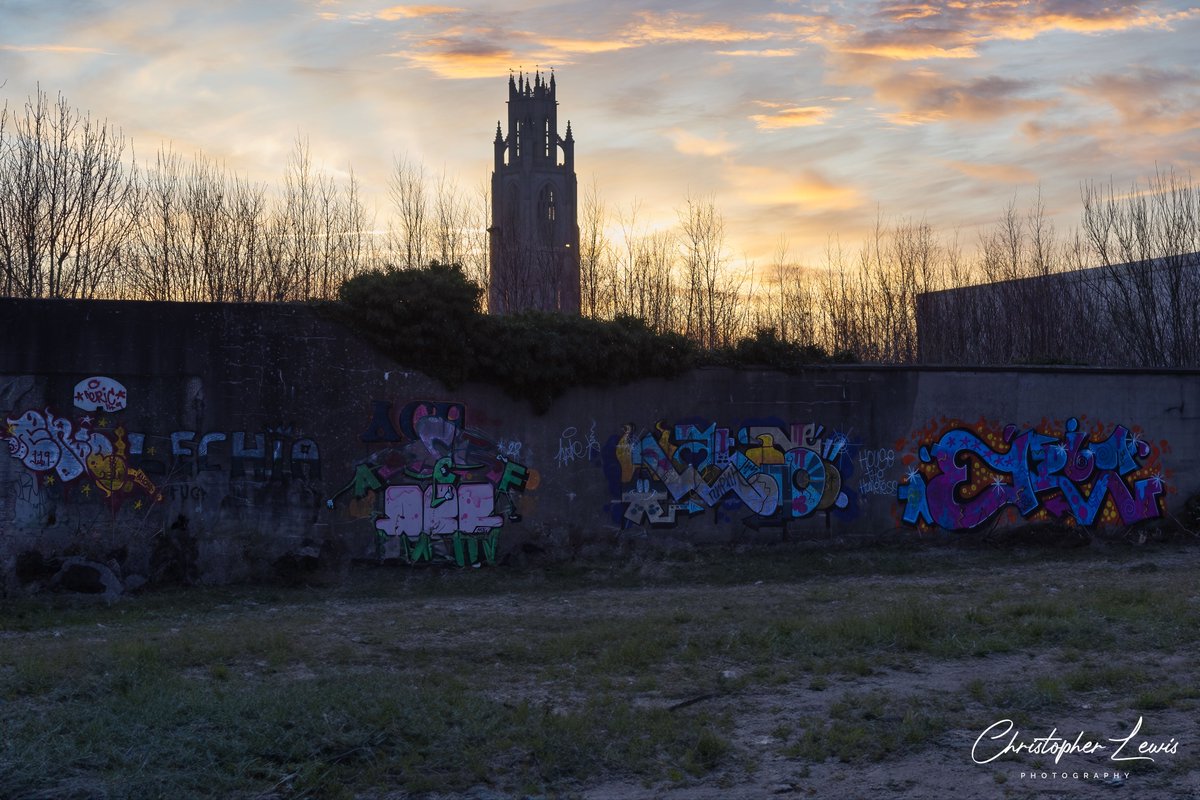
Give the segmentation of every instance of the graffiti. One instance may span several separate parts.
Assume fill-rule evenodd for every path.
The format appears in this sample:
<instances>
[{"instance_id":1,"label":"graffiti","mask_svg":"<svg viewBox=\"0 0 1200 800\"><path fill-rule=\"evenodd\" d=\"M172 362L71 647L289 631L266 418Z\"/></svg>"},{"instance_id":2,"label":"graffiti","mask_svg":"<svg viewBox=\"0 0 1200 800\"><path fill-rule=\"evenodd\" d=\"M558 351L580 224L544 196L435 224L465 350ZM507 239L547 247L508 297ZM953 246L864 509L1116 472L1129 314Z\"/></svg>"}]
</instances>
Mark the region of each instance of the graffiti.
<instances>
[{"instance_id":1,"label":"graffiti","mask_svg":"<svg viewBox=\"0 0 1200 800\"><path fill-rule=\"evenodd\" d=\"M678 424L671 428L660 422L653 432L635 434L633 424L626 425L612 452L618 469L621 501L626 505L623 517L631 523L669 526L684 518L723 506L740 506L751 512L745 522L756 527L771 519L782 525L788 520L806 517L818 511L848 508L850 498L842 489L842 470L837 466L847 452L847 439L843 434L829 433L819 424L792 424L786 432L778 425L747 425L735 431L715 425Z\"/></svg>"},{"instance_id":2,"label":"graffiti","mask_svg":"<svg viewBox=\"0 0 1200 800\"><path fill-rule=\"evenodd\" d=\"M12 479L0 485L0 522L30 523L42 519L46 508L46 501L34 475L24 471Z\"/></svg>"},{"instance_id":3,"label":"graffiti","mask_svg":"<svg viewBox=\"0 0 1200 800\"><path fill-rule=\"evenodd\" d=\"M229 479L245 479L263 483L320 477L320 449L315 439L295 433L292 428L280 426L256 433L238 432L209 432L202 435L190 430L174 431L169 436L169 445L161 455L154 446L146 444L146 436L142 434L131 435L133 454L138 456L148 471L196 477L204 473L228 471ZM165 462L159 455L170 456L170 466Z\"/></svg>"},{"instance_id":4,"label":"graffiti","mask_svg":"<svg viewBox=\"0 0 1200 800\"><path fill-rule=\"evenodd\" d=\"M863 473L859 483L859 494L863 496L874 495L885 495L891 497L896 495L898 484L898 480L887 480L884 473L895 464L896 457L895 450L882 448L880 449L863 449L858 456L858 464Z\"/></svg>"},{"instance_id":5,"label":"graffiti","mask_svg":"<svg viewBox=\"0 0 1200 800\"><path fill-rule=\"evenodd\" d=\"M578 429L572 426L563 430L559 438L556 462L559 467L564 467L580 459L593 460L599 457L601 452L601 446L595 435L596 423L593 421L585 439L580 440Z\"/></svg>"},{"instance_id":6,"label":"graffiti","mask_svg":"<svg viewBox=\"0 0 1200 800\"><path fill-rule=\"evenodd\" d=\"M516 440L506 440L502 439L497 441L497 453L511 460L521 461L522 456L523 443Z\"/></svg>"},{"instance_id":7,"label":"graffiti","mask_svg":"<svg viewBox=\"0 0 1200 800\"><path fill-rule=\"evenodd\" d=\"M91 418L86 416L77 422L55 415L48 409L43 413L31 409L18 417L9 419L3 436L8 442L10 456L19 460L29 469L38 473L54 473L64 482L71 482L86 474L107 497L131 493L135 486L158 501L162 498L154 484L142 470L130 466L124 428L113 430L111 439L104 433L94 430Z\"/></svg>"},{"instance_id":8,"label":"graffiti","mask_svg":"<svg viewBox=\"0 0 1200 800\"><path fill-rule=\"evenodd\" d=\"M910 465L904 483L897 488L897 498L904 504L903 519L906 523L960 530L978 527L1011 505L1024 519L1055 518L1085 526L1107 522L1128 524L1161 516L1160 499L1166 484L1158 463L1159 448L1153 448L1137 431L1118 424L1103 438L1104 426L1095 425L1086 433L1074 417L1061 426L1047 424L1024 430L1009 424L1001 430L982 422L972 427L955 421L940 427L944 432L932 442L933 432L921 437L917 459L908 458Z\"/></svg>"},{"instance_id":9,"label":"graffiti","mask_svg":"<svg viewBox=\"0 0 1200 800\"><path fill-rule=\"evenodd\" d=\"M71 420L57 417L48 410L43 414L30 409L16 419L10 417L5 435L8 441L10 455L21 461L27 468L39 472L54 470L63 481L73 481L86 471L86 459L93 454L100 455L112 452L112 445L102 434L92 432L88 418L77 427Z\"/></svg>"},{"instance_id":10,"label":"graffiti","mask_svg":"<svg viewBox=\"0 0 1200 800\"><path fill-rule=\"evenodd\" d=\"M203 487L193 485L179 484L169 484L162 487L163 494L169 501L181 501L188 500L199 501L204 499L208 493Z\"/></svg>"},{"instance_id":11,"label":"graffiti","mask_svg":"<svg viewBox=\"0 0 1200 800\"><path fill-rule=\"evenodd\" d=\"M110 378L97 376L80 381L74 388L74 406L85 411L103 411L111 413L125 409L127 404L127 395L125 387L120 383Z\"/></svg>"},{"instance_id":12,"label":"graffiti","mask_svg":"<svg viewBox=\"0 0 1200 800\"><path fill-rule=\"evenodd\" d=\"M59 417L49 410L42 412L31 410L9 421L1 437L7 440L10 455L36 473L51 474L66 484L86 476L92 482L80 488L84 499L93 496L93 487L100 490L96 496L118 500L138 489L156 502L164 499L202 499L204 494L167 487L181 478L192 479L219 472L231 482L265 485L318 478L321 470L320 453L316 440L293 432L289 427L269 428L261 433L176 431L162 437L123 429L97 430L98 424L88 415L76 420Z\"/></svg>"},{"instance_id":13,"label":"graffiti","mask_svg":"<svg viewBox=\"0 0 1200 800\"><path fill-rule=\"evenodd\" d=\"M536 485L536 475L512 457L522 450L519 442L495 442L483 433L466 425L466 407L459 403L417 401L406 405L395 415L391 402L373 402L370 423L360 439L365 442L387 442L393 445L358 465L349 482L325 503L333 510L341 498L348 498L345 508L352 518L371 518L378 536L378 552L383 558L394 557L408 563L444 561L463 566L495 563L500 529L507 522L519 522L518 494Z\"/></svg>"}]
</instances>

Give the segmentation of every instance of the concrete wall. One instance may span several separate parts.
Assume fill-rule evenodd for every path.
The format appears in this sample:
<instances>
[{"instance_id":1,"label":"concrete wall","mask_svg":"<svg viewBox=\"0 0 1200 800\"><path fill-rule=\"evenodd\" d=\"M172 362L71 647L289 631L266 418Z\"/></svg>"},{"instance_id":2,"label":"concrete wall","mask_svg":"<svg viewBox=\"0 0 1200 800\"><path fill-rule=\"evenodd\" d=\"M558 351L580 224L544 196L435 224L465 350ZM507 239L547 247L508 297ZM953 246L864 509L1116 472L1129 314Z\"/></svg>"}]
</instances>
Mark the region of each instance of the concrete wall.
<instances>
[{"instance_id":1,"label":"concrete wall","mask_svg":"<svg viewBox=\"0 0 1200 800\"><path fill-rule=\"evenodd\" d=\"M0 581L8 592L54 580L68 556L105 564L123 581L225 581L267 575L280 568L366 559L486 564L531 551L555 556L625 552L630 547L872 535L975 535L992 526L1058 521L1107 533L1173 516L1200 487L1197 441L1200 389L1199 373L1069 369L960 370L854 367L820 368L793 377L772 371L705 369L671 381L652 379L610 390L571 390L543 417L490 386L470 385L452 391L388 360L354 335L303 306L0 300L0 436Z\"/></svg>"}]
</instances>

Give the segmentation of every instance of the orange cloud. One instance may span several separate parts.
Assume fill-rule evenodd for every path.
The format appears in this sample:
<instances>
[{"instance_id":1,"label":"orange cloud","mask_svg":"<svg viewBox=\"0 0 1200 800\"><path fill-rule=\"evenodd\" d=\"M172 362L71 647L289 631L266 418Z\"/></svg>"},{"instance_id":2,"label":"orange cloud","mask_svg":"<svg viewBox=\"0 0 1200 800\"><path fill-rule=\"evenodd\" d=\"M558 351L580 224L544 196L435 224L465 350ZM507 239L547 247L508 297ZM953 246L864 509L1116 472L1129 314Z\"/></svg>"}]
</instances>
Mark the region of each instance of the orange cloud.
<instances>
[{"instance_id":1,"label":"orange cloud","mask_svg":"<svg viewBox=\"0 0 1200 800\"><path fill-rule=\"evenodd\" d=\"M450 46L418 52L388 54L394 57L404 58L414 65L427 69L440 77L450 79L467 79L506 76L517 59L516 54L512 50L483 46L471 47L464 43L454 43Z\"/></svg>"},{"instance_id":2,"label":"orange cloud","mask_svg":"<svg viewBox=\"0 0 1200 800\"><path fill-rule=\"evenodd\" d=\"M696 155L710 157L723 155L734 149L734 145L721 137L717 139L708 139L679 128L674 128L666 131L666 135L670 138L678 152L685 155Z\"/></svg>"},{"instance_id":3,"label":"orange cloud","mask_svg":"<svg viewBox=\"0 0 1200 800\"><path fill-rule=\"evenodd\" d=\"M924 19L929 17L936 16L940 13L938 8L931 4L896 4L886 7L880 12L898 21L906 21L912 19Z\"/></svg>"},{"instance_id":4,"label":"orange cloud","mask_svg":"<svg viewBox=\"0 0 1200 800\"><path fill-rule=\"evenodd\" d=\"M66 54L88 54L111 55L115 54L98 48L53 44L31 45L6 45L0 44L0 50L15 52L42 52Z\"/></svg>"},{"instance_id":5,"label":"orange cloud","mask_svg":"<svg viewBox=\"0 0 1200 800\"><path fill-rule=\"evenodd\" d=\"M903 42L881 42L877 43L848 44L839 48L844 52L874 55L895 60L956 59L977 58L977 53L974 47L969 45L959 45L946 47L930 44L919 44Z\"/></svg>"},{"instance_id":6,"label":"orange cloud","mask_svg":"<svg viewBox=\"0 0 1200 800\"><path fill-rule=\"evenodd\" d=\"M872 18L879 23L874 27L856 27L839 33L822 42L834 52L873 55L895 60L957 59L976 58L979 45L992 41L1024 41L1052 31L1097 34L1149 27L1168 28L1174 22L1200 15L1200 8L1166 13L1144 8L1144 4L1125 1L1105 4L1065 0L1007 0L968 2L951 1L898 4L884 5ZM819 35L813 41L823 41Z\"/></svg>"},{"instance_id":7,"label":"orange cloud","mask_svg":"<svg viewBox=\"0 0 1200 800\"><path fill-rule=\"evenodd\" d=\"M750 117L760 129L770 130L821 125L825 123L832 114L832 109L820 106L807 106L787 107L782 104L763 102L759 104L776 110L768 114L757 114Z\"/></svg>"},{"instance_id":8,"label":"orange cloud","mask_svg":"<svg viewBox=\"0 0 1200 800\"><path fill-rule=\"evenodd\" d=\"M756 19L771 23L788 26L791 33L816 42L826 38L846 36L853 32L853 26L842 22L829 15L816 15L785 13L776 12L758 16Z\"/></svg>"},{"instance_id":9,"label":"orange cloud","mask_svg":"<svg viewBox=\"0 0 1200 800\"><path fill-rule=\"evenodd\" d=\"M463 9L454 7L433 5L399 5L377 11L374 17L387 21L392 21L403 19L453 15L462 13Z\"/></svg>"},{"instance_id":10,"label":"orange cloud","mask_svg":"<svg viewBox=\"0 0 1200 800\"><path fill-rule=\"evenodd\" d=\"M677 12L656 13L647 11L638 13L640 20L627 28L625 34L631 40L642 43L687 42L712 42L719 43L757 41L773 38L774 34L741 30L724 23L704 21L700 15Z\"/></svg>"},{"instance_id":11,"label":"orange cloud","mask_svg":"<svg viewBox=\"0 0 1200 800\"><path fill-rule=\"evenodd\" d=\"M796 206L808 211L840 211L860 207L864 202L859 192L851 186L837 185L814 170L807 170L798 176L785 173L779 169L744 165L730 165L726 171L726 176L741 200L751 205Z\"/></svg>"},{"instance_id":12,"label":"orange cloud","mask_svg":"<svg viewBox=\"0 0 1200 800\"><path fill-rule=\"evenodd\" d=\"M454 79L504 76L515 63L551 63L561 66L572 62L571 56L579 54L599 54L662 43L735 43L759 41L771 38L776 34L741 30L724 23L707 21L701 15L676 12L662 13L642 12L636 15L636 20L614 36L592 38L544 37L535 32L514 32L486 25L457 25L442 31L435 40L419 41L409 37L413 45L413 52L389 54L408 59L414 66L430 70L441 77ZM442 16L459 13L460 9L444 6L423 5L419 6L397 6L374 15L379 17ZM792 55L794 51L747 51L741 53L765 56ZM514 40L527 46L519 50L513 47Z\"/></svg>"},{"instance_id":13,"label":"orange cloud","mask_svg":"<svg viewBox=\"0 0 1200 800\"><path fill-rule=\"evenodd\" d=\"M972 178L983 181L995 183L1014 183L1029 184L1038 182L1038 175L1031 170L1016 165L975 163L959 161L948 161L947 165L959 172Z\"/></svg>"},{"instance_id":14,"label":"orange cloud","mask_svg":"<svg viewBox=\"0 0 1200 800\"><path fill-rule=\"evenodd\" d=\"M552 50L567 53L593 54L617 51L637 46L632 42L617 40L599 40L556 38L544 38L540 41Z\"/></svg>"},{"instance_id":15,"label":"orange cloud","mask_svg":"<svg viewBox=\"0 0 1200 800\"><path fill-rule=\"evenodd\" d=\"M1162 14L1144 11L1136 4L1115 8L1098 4L1094 6L1084 6L1078 11L1036 10L1030 14L1023 16L1001 9L999 14L985 8L977 10L977 18L991 27L991 37L1017 40L1028 40L1045 33L1057 30L1088 34L1094 34L1150 27L1167 28L1171 23L1199 14L1200 9L1190 9L1174 13Z\"/></svg>"},{"instance_id":16,"label":"orange cloud","mask_svg":"<svg viewBox=\"0 0 1200 800\"><path fill-rule=\"evenodd\" d=\"M971 122L991 121L1014 113L1029 112L1041 112L1053 107L1054 102L1025 97L1022 93L1033 87L1030 83L996 76L988 76L968 81L955 81L929 69L920 69L889 75L875 81L875 96L882 101L898 107L899 111L887 114L888 119L896 124L911 125L949 119Z\"/></svg>"},{"instance_id":17,"label":"orange cloud","mask_svg":"<svg viewBox=\"0 0 1200 800\"><path fill-rule=\"evenodd\" d=\"M797 55L799 51L795 49L765 49L761 50L721 50L717 51L717 55L737 57L763 57L767 58L782 57L789 57Z\"/></svg>"},{"instance_id":18,"label":"orange cloud","mask_svg":"<svg viewBox=\"0 0 1200 800\"><path fill-rule=\"evenodd\" d=\"M1118 115L1122 128L1129 133L1164 135L1193 132L1200 127L1200 75L1182 70L1164 70L1143 68L1129 73L1101 75L1075 87L1075 91L1108 104Z\"/></svg>"}]
</instances>

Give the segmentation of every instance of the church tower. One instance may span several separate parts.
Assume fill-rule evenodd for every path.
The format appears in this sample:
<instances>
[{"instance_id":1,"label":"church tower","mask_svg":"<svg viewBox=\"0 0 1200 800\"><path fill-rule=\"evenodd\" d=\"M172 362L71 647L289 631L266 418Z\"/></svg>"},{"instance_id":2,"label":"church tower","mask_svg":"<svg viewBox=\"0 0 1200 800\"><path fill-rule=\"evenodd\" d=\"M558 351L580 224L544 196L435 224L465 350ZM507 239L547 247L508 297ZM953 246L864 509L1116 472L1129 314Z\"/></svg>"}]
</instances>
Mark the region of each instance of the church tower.
<instances>
[{"instance_id":1,"label":"church tower","mask_svg":"<svg viewBox=\"0 0 1200 800\"><path fill-rule=\"evenodd\" d=\"M580 312L579 231L577 221L577 182L574 170L574 142L569 121L564 136L558 134L556 88L553 72L547 81L536 71L531 80L522 73L509 81L507 138L503 136L498 122L494 147L495 161L491 187L490 268L489 312L499 314L531 309L576 314Z\"/></svg>"}]
</instances>

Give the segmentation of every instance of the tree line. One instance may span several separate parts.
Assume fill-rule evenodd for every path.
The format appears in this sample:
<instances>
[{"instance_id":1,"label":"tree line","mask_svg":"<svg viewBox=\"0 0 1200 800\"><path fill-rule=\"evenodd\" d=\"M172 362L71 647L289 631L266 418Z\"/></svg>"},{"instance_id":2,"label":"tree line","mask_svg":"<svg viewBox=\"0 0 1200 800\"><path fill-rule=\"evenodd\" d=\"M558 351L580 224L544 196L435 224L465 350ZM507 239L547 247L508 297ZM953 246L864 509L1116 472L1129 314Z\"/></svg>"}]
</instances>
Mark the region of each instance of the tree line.
<instances>
[{"instance_id":1,"label":"tree line","mask_svg":"<svg viewBox=\"0 0 1200 800\"><path fill-rule=\"evenodd\" d=\"M1128 190L1095 182L1083 186L1080 224L1068 233L1055 230L1039 197L1025 210L1011 202L994 224L966 245L921 219L878 220L870 236L855 246L831 239L819 264L799 264L782 237L768 265L736 260L730 250L724 218L713 196L687 196L677 209L677 225L647 229L636 203L626 210L609 208L594 183L585 188L579 209L582 313L593 319L637 318L651 331L681 335L701 348L720 349L754 336L882 363L1060 363L1196 367L1200 361L1200 189L1187 177L1166 171ZM278 186L252 182L199 153L187 158L165 146L142 166L119 130L40 90L21 109L0 108L0 296L254 302L334 298L345 281L367 271L456 263L487 297L489 192L486 180L469 189L407 157L398 158L389 177L390 221L382 232L366 209L355 176L337 179L315 166L307 141L297 138Z\"/></svg>"},{"instance_id":2,"label":"tree line","mask_svg":"<svg viewBox=\"0 0 1200 800\"><path fill-rule=\"evenodd\" d=\"M239 176L199 153L189 160L164 146L149 165L139 166L120 130L76 110L61 96L53 100L41 90L19 110L0 109L0 290L6 296L37 298L122 298L199 301L280 301L333 296L341 282L362 269L371 260L368 223L353 175L341 183L314 168L307 142L297 139L280 186L274 191Z\"/></svg>"}]
</instances>

